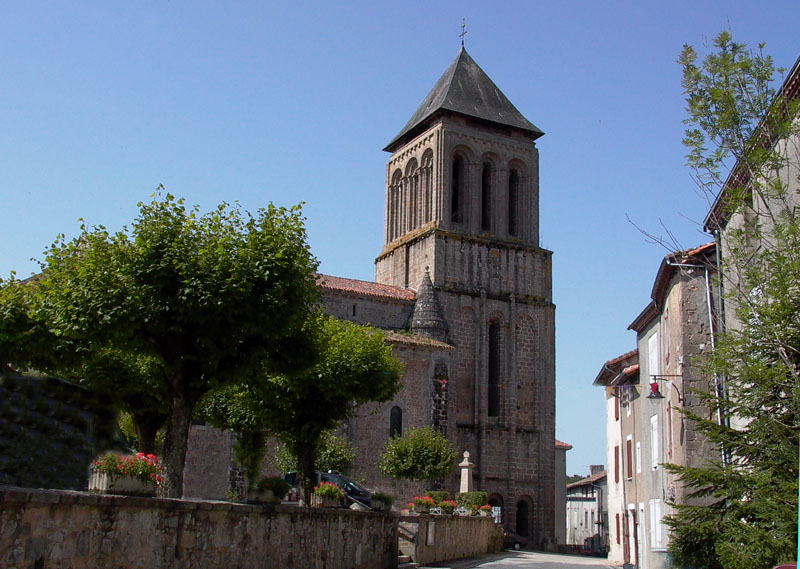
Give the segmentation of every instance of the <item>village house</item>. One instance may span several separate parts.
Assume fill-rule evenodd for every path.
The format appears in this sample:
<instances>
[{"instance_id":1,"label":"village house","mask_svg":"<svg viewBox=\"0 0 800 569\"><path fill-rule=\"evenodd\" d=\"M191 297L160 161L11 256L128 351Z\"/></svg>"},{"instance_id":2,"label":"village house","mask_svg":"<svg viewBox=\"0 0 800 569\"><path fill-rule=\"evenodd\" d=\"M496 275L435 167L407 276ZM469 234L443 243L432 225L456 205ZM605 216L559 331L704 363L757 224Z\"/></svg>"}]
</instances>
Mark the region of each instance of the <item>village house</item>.
<instances>
[{"instance_id":1,"label":"village house","mask_svg":"<svg viewBox=\"0 0 800 569\"><path fill-rule=\"evenodd\" d=\"M693 424L681 411L688 410L711 419L717 411L706 407L697 392L713 392L716 381L700 371L701 357L712 350L716 301L713 284L715 245L711 243L686 251L666 255L660 264L651 294L651 301L628 327L637 333L637 349L605 362L593 383L605 388L606 402L607 457L610 468L608 484L609 561L654 569L665 568L668 535L662 519L670 512L669 503L685 503L686 491L673 475L664 469L664 463L694 466L701 464L716 451L695 429Z\"/></svg>"}]
</instances>

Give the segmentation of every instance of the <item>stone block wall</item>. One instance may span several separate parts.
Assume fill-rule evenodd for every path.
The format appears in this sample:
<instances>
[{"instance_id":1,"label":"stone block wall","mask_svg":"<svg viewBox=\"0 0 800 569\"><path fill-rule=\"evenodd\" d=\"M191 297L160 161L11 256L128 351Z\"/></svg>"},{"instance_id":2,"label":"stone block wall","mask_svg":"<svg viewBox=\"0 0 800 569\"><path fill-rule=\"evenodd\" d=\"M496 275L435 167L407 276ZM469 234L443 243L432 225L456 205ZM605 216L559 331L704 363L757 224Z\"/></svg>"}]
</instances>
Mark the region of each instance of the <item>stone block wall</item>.
<instances>
[{"instance_id":1,"label":"stone block wall","mask_svg":"<svg viewBox=\"0 0 800 569\"><path fill-rule=\"evenodd\" d=\"M308 569L394 569L397 564L397 515L339 509L320 509L289 506L254 506L224 502L208 502L92 495L78 492L13 489L0 489L0 568L60 568L81 569L112 567L119 569L243 569L269 567Z\"/></svg>"},{"instance_id":2,"label":"stone block wall","mask_svg":"<svg viewBox=\"0 0 800 569\"><path fill-rule=\"evenodd\" d=\"M361 324L368 324L380 328L393 330L406 329L409 323L414 304L414 302L409 300L374 297L353 294L348 292L325 289L323 293L324 313L340 320L352 321ZM414 283L414 288L420 283Z\"/></svg>"},{"instance_id":3,"label":"stone block wall","mask_svg":"<svg viewBox=\"0 0 800 569\"><path fill-rule=\"evenodd\" d=\"M407 555L416 563L422 565L464 557L474 557L502 549L502 530L496 525L492 517L413 515L400 517L399 526L399 547L402 554Z\"/></svg>"},{"instance_id":4,"label":"stone block wall","mask_svg":"<svg viewBox=\"0 0 800 569\"><path fill-rule=\"evenodd\" d=\"M227 492L231 486L231 469L233 465L232 436L231 432L203 425L192 425L190 429L184 471L184 497L189 498L212 499L225 499Z\"/></svg>"}]
</instances>

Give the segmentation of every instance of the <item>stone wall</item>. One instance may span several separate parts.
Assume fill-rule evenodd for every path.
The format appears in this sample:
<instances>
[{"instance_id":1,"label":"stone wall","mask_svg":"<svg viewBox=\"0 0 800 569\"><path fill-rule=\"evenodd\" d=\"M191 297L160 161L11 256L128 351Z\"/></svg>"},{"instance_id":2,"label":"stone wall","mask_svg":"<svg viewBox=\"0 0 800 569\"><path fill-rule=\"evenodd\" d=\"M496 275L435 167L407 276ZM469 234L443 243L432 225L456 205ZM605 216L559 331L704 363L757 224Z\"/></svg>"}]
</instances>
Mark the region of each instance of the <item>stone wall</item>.
<instances>
[{"instance_id":1,"label":"stone wall","mask_svg":"<svg viewBox=\"0 0 800 569\"><path fill-rule=\"evenodd\" d=\"M372 512L358 512L342 509L319 509L290 506L253 506L241 504L93 495L79 492L33 490L0 488L0 568L82 568L112 567L120 569L197 569L268 567L315 569L365 569L394 568L397 564L397 516Z\"/></svg>"},{"instance_id":2,"label":"stone wall","mask_svg":"<svg viewBox=\"0 0 800 569\"><path fill-rule=\"evenodd\" d=\"M464 557L474 557L502 549L502 531L491 517L415 515L417 516L401 516L399 524L400 550L402 554L407 555L416 563L422 565Z\"/></svg>"},{"instance_id":3,"label":"stone wall","mask_svg":"<svg viewBox=\"0 0 800 569\"><path fill-rule=\"evenodd\" d=\"M184 471L184 481L183 494L185 498L212 499L225 499L228 491L231 487L231 467L233 466L232 437L231 431L223 430L203 425L192 425L190 429Z\"/></svg>"}]
</instances>

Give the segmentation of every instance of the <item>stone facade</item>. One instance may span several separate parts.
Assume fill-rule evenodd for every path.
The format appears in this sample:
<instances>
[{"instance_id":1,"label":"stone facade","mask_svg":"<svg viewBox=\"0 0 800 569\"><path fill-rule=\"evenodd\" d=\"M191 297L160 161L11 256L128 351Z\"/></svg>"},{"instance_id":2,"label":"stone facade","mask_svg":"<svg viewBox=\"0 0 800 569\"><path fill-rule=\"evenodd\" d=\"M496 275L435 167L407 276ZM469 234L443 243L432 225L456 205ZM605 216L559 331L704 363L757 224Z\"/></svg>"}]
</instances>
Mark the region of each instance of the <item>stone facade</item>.
<instances>
[{"instance_id":1,"label":"stone facade","mask_svg":"<svg viewBox=\"0 0 800 569\"><path fill-rule=\"evenodd\" d=\"M542 134L529 123L504 124L488 109L471 114L450 110L459 107L458 94L470 93L469 81L480 85L479 92L490 93L497 89L463 50L403 131L386 149L392 152L386 171L386 223L383 249L376 261L376 281L399 287L417 287L429 277L446 325L446 339L454 347L448 361L448 437L474 458L476 487L489 493L494 503L503 507L503 522L530 538L535 547L549 546L555 542L554 524L555 442L554 318L551 253L538 247L539 154L533 140ZM446 82L454 77L461 77L457 95ZM447 485L448 490L458 487L455 474ZM504 117L517 112L508 102ZM439 100L449 101L437 110L433 102ZM508 101L497 98L501 107Z\"/></svg>"}]
</instances>

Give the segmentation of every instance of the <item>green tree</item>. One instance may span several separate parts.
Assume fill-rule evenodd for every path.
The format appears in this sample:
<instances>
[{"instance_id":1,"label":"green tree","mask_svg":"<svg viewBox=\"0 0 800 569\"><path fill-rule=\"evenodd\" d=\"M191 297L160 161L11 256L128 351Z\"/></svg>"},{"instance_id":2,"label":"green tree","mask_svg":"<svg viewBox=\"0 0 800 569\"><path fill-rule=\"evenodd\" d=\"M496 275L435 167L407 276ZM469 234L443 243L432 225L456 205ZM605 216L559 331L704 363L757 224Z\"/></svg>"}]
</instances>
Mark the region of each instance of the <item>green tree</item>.
<instances>
[{"instance_id":1,"label":"green tree","mask_svg":"<svg viewBox=\"0 0 800 569\"><path fill-rule=\"evenodd\" d=\"M347 439L335 435L329 431L325 431L321 436L317 448L315 463L315 470L322 471L333 471L348 474L356 457L356 452L351 443ZM298 471L298 459L284 443L278 443L275 453L275 467L282 472Z\"/></svg>"},{"instance_id":2,"label":"green tree","mask_svg":"<svg viewBox=\"0 0 800 569\"><path fill-rule=\"evenodd\" d=\"M280 439L297 458L299 470L303 480L303 491L306 496L310 495L315 477L315 465L322 435L353 415L358 405L370 402L385 402L399 391L402 366L380 330L319 315L306 324L307 335L314 337L320 356L314 366L302 372L272 375L267 382L259 384L259 396L268 412L263 415L265 428Z\"/></svg>"},{"instance_id":3,"label":"green tree","mask_svg":"<svg viewBox=\"0 0 800 569\"><path fill-rule=\"evenodd\" d=\"M143 406L166 416L164 495L181 496L188 430L193 409L204 393L225 385L253 381L267 369L276 372L297 369L313 357L313 345L301 331L317 300L314 273L317 263L308 250L299 206L288 209L269 206L252 215L226 203L201 216L197 208L185 209L183 202L167 194L143 205L131 227L111 235L104 227L81 227L81 234L70 242L61 237L49 249L40 274L31 285L32 296L25 316L55 337L53 353L66 357L65 367L77 368L75 357L93 367L111 366L113 373L90 374L93 387L112 393L128 390L145 398ZM48 360L23 346L11 362ZM15 351L1 344L20 335L9 333L0 338L0 354ZM128 399L128 410L135 413L135 405ZM117 373L126 368L136 373Z\"/></svg>"},{"instance_id":4,"label":"green tree","mask_svg":"<svg viewBox=\"0 0 800 569\"><path fill-rule=\"evenodd\" d=\"M456 449L447 439L444 435L431 427L427 426L409 430L401 436L395 436L389 439L380 458L378 466L381 473L396 479L407 479L421 481L443 479L453 471L458 453Z\"/></svg>"},{"instance_id":5,"label":"green tree","mask_svg":"<svg viewBox=\"0 0 800 569\"><path fill-rule=\"evenodd\" d=\"M797 103L771 87L775 71L771 58L733 41L728 31L715 37L712 50L698 65L695 49L686 45L680 57L689 124L684 142L689 150L688 161L700 186L713 202L710 226L724 230L721 237L723 260L721 271L729 326L719 337L706 366L708 372L725 381L726 391L704 394L709 409L720 409L728 421L686 413L700 431L722 450L721 458L696 467L669 466L692 491L688 503L676 505L676 512L665 520L672 530L670 550L678 567L742 569L761 569L796 558L798 499L798 433L800 429L800 291L796 280L800 270L800 226L793 207L797 200L798 132Z\"/></svg>"}]
</instances>

